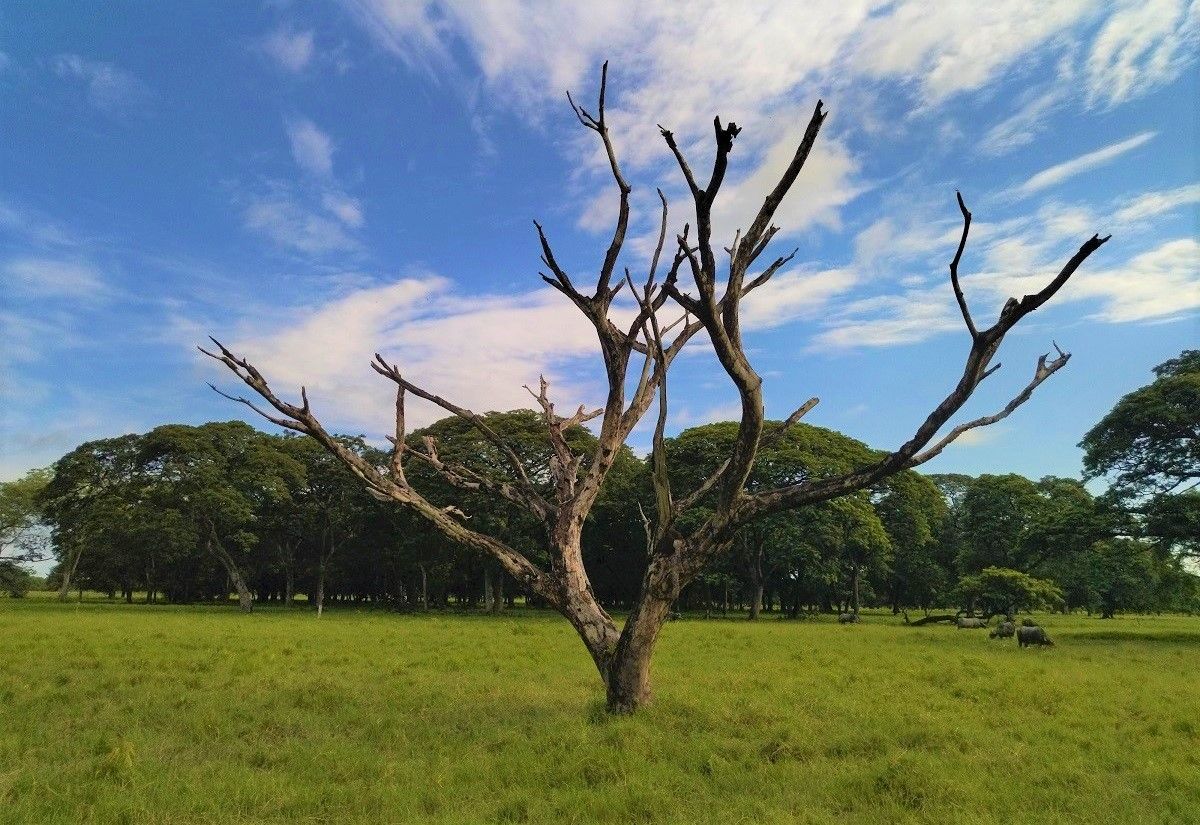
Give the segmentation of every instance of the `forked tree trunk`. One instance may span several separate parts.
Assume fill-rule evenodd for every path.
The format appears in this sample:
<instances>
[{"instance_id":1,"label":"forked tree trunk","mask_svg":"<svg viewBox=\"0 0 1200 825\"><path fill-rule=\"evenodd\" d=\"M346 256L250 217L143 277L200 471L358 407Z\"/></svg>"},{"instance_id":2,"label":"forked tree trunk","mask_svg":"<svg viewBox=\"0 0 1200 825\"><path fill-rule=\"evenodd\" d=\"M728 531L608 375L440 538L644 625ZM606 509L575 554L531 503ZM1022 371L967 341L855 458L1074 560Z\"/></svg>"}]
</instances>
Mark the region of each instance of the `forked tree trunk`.
<instances>
[{"instance_id":1,"label":"forked tree trunk","mask_svg":"<svg viewBox=\"0 0 1200 825\"><path fill-rule=\"evenodd\" d=\"M651 659L661 629L669 615L673 601L655 597L646 592L634 606L604 676L607 711L616 714L629 714L649 702L652 697L650 674Z\"/></svg>"}]
</instances>

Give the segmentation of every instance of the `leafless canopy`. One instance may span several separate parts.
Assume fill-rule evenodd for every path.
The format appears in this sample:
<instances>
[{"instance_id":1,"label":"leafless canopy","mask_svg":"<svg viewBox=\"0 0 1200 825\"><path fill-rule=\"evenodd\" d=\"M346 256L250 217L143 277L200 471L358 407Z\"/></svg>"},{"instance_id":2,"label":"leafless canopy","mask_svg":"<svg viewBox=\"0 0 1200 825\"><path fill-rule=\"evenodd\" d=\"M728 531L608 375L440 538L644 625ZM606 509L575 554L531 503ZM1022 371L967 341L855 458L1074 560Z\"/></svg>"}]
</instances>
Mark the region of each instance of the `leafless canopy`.
<instances>
[{"instance_id":1,"label":"leafless canopy","mask_svg":"<svg viewBox=\"0 0 1200 825\"><path fill-rule=\"evenodd\" d=\"M553 449L553 496L544 495L526 475L520 457L481 416L411 382L394 363L377 354L371 368L396 386L395 417L390 466L374 467L336 441L313 413L303 387L298 406L279 397L254 365L214 340L215 350L201 350L227 366L267 405L230 395L277 425L312 436L344 462L378 498L410 506L449 537L493 556L515 580L559 610L577 629L601 673L612 710L629 711L649 698L648 664L657 633L679 591L711 561L726 551L737 528L765 515L835 498L927 461L967 431L996 422L1025 402L1039 385L1066 364L1070 356L1055 345L1055 357L1041 356L1030 382L999 412L957 425L935 442L935 437L968 400L977 386L1001 367L992 361L1008 330L1055 295L1079 266L1109 238L1090 237L1041 291L1007 301L993 325L978 329L960 285L959 269L973 217L959 195L963 232L950 267L950 283L971 342L959 380L907 441L872 464L841 476L810 479L778 489L751 493L744 489L760 448L803 417L818 401L807 399L778 427L766 431L761 379L749 361L742 340L740 309L743 298L770 280L796 253L763 258L778 229L771 221L801 172L828 114L818 101L791 161L758 210L725 250L727 262L719 264L712 238L712 214L740 127L713 119L715 154L706 181L699 180L669 129L659 127L689 189L694 217L674 238L667 265L668 203L662 192L658 240L644 279L616 270L629 225L631 187L621 169L606 118L607 63L594 114L567 97L580 124L598 135L619 197L616 222L592 289L562 267L542 225L535 222L544 268L540 276L578 308L595 329L609 385L602 408L580 408L565 416L557 412L544 379L533 394ZM653 404L658 407L650 460L656 498L654 514L646 516L649 562L640 597L620 630L594 598L582 559L582 525L622 444ZM707 336L720 364L740 396L741 414L735 445L728 459L694 491L671 490L664 451L668 369L687 343L701 331ZM488 492L528 511L547 528L551 565L543 570L506 543L471 528L458 509L436 507L408 482L404 465L410 458L424 463L457 488ZM406 441L405 402L411 394L467 422L508 460L509 478L502 483L460 464L444 461L429 438L419 450ZM591 455L575 455L565 437L570 426L598 420L598 439ZM679 516L711 492L718 503L701 527L681 532ZM637 306L631 321L618 325L609 310L621 289L628 288Z\"/></svg>"}]
</instances>

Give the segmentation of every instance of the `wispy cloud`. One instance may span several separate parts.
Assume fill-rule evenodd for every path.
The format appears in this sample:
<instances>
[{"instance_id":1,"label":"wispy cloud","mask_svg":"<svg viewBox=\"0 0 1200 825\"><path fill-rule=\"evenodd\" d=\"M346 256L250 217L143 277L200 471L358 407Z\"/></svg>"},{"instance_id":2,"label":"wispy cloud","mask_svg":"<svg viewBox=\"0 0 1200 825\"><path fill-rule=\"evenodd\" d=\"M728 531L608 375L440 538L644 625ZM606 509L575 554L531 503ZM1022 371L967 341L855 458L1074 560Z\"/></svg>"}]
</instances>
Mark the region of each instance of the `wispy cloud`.
<instances>
[{"instance_id":1,"label":"wispy cloud","mask_svg":"<svg viewBox=\"0 0 1200 825\"><path fill-rule=\"evenodd\" d=\"M364 218L360 201L344 193L336 191L328 191L322 194L322 206L348 227L357 228L362 226Z\"/></svg>"},{"instance_id":2,"label":"wispy cloud","mask_svg":"<svg viewBox=\"0 0 1200 825\"><path fill-rule=\"evenodd\" d=\"M1114 218L1120 224L1130 224L1173 211L1182 206L1200 203L1200 184L1192 184L1171 190L1146 193L1134 199L1115 213Z\"/></svg>"},{"instance_id":3,"label":"wispy cloud","mask_svg":"<svg viewBox=\"0 0 1200 825\"><path fill-rule=\"evenodd\" d=\"M979 148L985 155L999 156L1032 142L1044 128L1046 116L1064 100L1067 91L1060 85L1054 87L1038 95L1025 104L1014 114L989 129L980 142Z\"/></svg>"},{"instance_id":4,"label":"wispy cloud","mask_svg":"<svg viewBox=\"0 0 1200 825\"><path fill-rule=\"evenodd\" d=\"M1121 3L1099 31L1087 60L1088 97L1091 102L1116 105L1174 80L1188 66L1196 61L1200 44L1200 4L1194 0L1127 0Z\"/></svg>"},{"instance_id":5,"label":"wispy cloud","mask_svg":"<svg viewBox=\"0 0 1200 825\"><path fill-rule=\"evenodd\" d=\"M1071 297L1078 299L1098 299L1102 306L1092 317L1097 320L1118 323L1178 318L1200 311L1200 242L1188 238L1168 241L1151 250L1136 256L1123 266L1082 274L1077 283L1071 284Z\"/></svg>"},{"instance_id":6,"label":"wispy cloud","mask_svg":"<svg viewBox=\"0 0 1200 825\"><path fill-rule=\"evenodd\" d=\"M261 44L263 51L269 56L284 70L295 73L300 72L308 66L315 53L314 34L311 30L297 31L286 28L280 28L265 37Z\"/></svg>"},{"instance_id":7,"label":"wispy cloud","mask_svg":"<svg viewBox=\"0 0 1200 825\"><path fill-rule=\"evenodd\" d=\"M1055 185L1069 178L1106 164L1119 157L1145 144L1156 136L1156 132L1146 131L1125 140L1102 148L1048 168L1034 175L1022 184L1011 190L1016 197L1025 197Z\"/></svg>"},{"instance_id":8,"label":"wispy cloud","mask_svg":"<svg viewBox=\"0 0 1200 825\"><path fill-rule=\"evenodd\" d=\"M82 82L86 90L87 99L91 105L111 115L135 107L149 98L149 88L132 73L112 63L88 59L76 54L61 54L55 58L53 66L57 74L64 79Z\"/></svg>"},{"instance_id":9,"label":"wispy cloud","mask_svg":"<svg viewBox=\"0 0 1200 825\"><path fill-rule=\"evenodd\" d=\"M285 193L253 200L243 213L244 223L247 228L263 235L280 246L309 254L317 254L358 249L359 243L347 233L341 222L311 211Z\"/></svg>"},{"instance_id":10,"label":"wispy cloud","mask_svg":"<svg viewBox=\"0 0 1200 825\"><path fill-rule=\"evenodd\" d=\"M332 156L334 148L332 140L310 120L303 118L297 118L287 122L286 126L294 160L304 171L318 177L327 178L332 175Z\"/></svg>"},{"instance_id":11,"label":"wispy cloud","mask_svg":"<svg viewBox=\"0 0 1200 825\"><path fill-rule=\"evenodd\" d=\"M93 301L106 295L108 289L99 271L91 265L81 261L30 257L24 257L7 261L0 268L6 288L27 296L41 298L67 298L85 302Z\"/></svg>"}]
</instances>

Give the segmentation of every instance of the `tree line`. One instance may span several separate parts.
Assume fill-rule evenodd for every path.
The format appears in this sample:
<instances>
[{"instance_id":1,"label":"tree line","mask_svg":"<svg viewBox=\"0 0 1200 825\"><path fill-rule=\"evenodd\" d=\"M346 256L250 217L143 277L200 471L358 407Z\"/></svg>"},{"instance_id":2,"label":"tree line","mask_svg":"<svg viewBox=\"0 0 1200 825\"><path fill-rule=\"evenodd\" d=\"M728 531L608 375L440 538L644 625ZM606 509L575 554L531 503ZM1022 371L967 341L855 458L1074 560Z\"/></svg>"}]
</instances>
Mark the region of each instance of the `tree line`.
<instances>
[{"instance_id":1,"label":"tree line","mask_svg":"<svg viewBox=\"0 0 1200 825\"><path fill-rule=\"evenodd\" d=\"M1038 607L1095 612L1200 610L1200 582L1187 561L1200 553L1195 401L1200 400L1200 354L1190 351L1155 368L1156 381L1124 398L1085 438L1085 478L1108 477L1109 492L1096 497L1078 478L899 473L871 487L802 509L773 514L738 530L732 551L682 590L676 609L757 617L764 612L796 617L819 611L857 612L863 606L886 606L895 612L951 608L991 614ZM537 605L495 561L447 538L410 510L372 498L347 466L310 438L267 434L236 420L195 426L177 425L81 444L52 466L0 487L0 527L6 558L0 560L0 585L16 595L23 591L21 561L51 554L57 562L48 582L65 597L70 588L98 590L131 601L189 603L237 597L245 611L257 603L291 604L300 596L318 612L332 601L416 610L456 605L498 611L518 600ZM647 529L655 498L651 463L622 448L583 529L586 566L596 597L606 608L626 609L635 601L647 564ZM746 489L769 489L850 472L877 459L879 453L839 432L799 423L762 449ZM482 486L465 494L428 466L414 465L408 471L433 503L548 565L543 524ZM691 428L663 442L673 489L697 489L727 458L738 434L736 421ZM495 444L462 418L452 415L406 437L416 445L433 445L445 466L467 464L499 483L510 470ZM538 413L518 410L484 415L487 425L513 447L533 485L550 486L554 451ZM339 443L374 465L385 467L390 457L358 436L340 436ZM576 424L565 435L576 452L591 450L596 436ZM700 500L687 517L701 522L712 503Z\"/></svg>"}]
</instances>

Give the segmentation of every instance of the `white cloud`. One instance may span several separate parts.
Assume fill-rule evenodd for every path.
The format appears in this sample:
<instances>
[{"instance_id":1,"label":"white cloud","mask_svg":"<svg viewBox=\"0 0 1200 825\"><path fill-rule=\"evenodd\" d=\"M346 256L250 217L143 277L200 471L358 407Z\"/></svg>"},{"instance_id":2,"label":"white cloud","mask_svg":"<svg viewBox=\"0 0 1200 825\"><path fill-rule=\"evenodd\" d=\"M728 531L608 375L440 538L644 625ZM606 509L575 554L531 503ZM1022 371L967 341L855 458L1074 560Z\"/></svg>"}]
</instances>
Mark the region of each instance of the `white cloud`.
<instances>
[{"instance_id":1,"label":"white cloud","mask_svg":"<svg viewBox=\"0 0 1200 825\"><path fill-rule=\"evenodd\" d=\"M53 66L57 74L64 79L83 81L89 103L95 107L111 114L125 110L145 100L149 94L147 87L130 72L111 63L86 59L78 54L61 54L55 58Z\"/></svg>"},{"instance_id":2,"label":"white cloud","mask_svg":"<svg viewBox=\"0 0 1200 825\"><path fill-rule=\"evenodd\" d=\"M825 133L812 160L813 173L825 162L828 181L810 180L809 198L794 197L778 222L786 233L812 225L837 227L843 206L863 190L858 162L844 149L854 131L897 127L874 110L893 90L880 90L879 81L900 84L917 106L932 110L959 93L985 89L1007 75L1039 63L1052 50L1059 55L1056 83L986 135L983 150L996 155L1030 141L1049 110L1084 95L1079 55L1169 52L1178 55L1188 27L1177 8L1158 1L1143 4L1144 34L1122 47L1089 43L1098 24L1107 31L1133 7L1109 7L1086 0L948 0L934 4L920 0L813 0L800 13L792 0L734 4L719 0L653 4L621 0L592 5L586 16L570 5L529 0L402 2L398 0L342 0L357 20L382 48L441 83L458 88L468 107L487 106L488 95L478 95L477 74L496 103L538 121L561 105L565 88L592 108L598 64L612 61L607 116L626 173L664 174L673 188L679 179L655 124L671 128L701 177L711 154L711 119L716 112L744 127L734 154L727 190L718 204L735 227L779 160L795 147L776 124L800 129L819 93L827 95L835 114L843 107L856 113L843 135ZM585 163L587 184L607 179L606 162L593 136L581 130L569 146ZM608 228L609 201L582 196L578 225L588 230ZM651 227L635 231L631 251L645 252ZM1134 73L1157 71L1154 62L1142 57L1129 62ZM745 204L732 204L738 179L748 182ZM463 53L474 66L459 67Z\"/></svg>"},{"instance_id":3,"label":"white cloud","mask_svg":"<svg viewBox=\"0 0 1200 825\"><path fill-rule=\"evenodd\" d=\"M361 204L359 200L341 192L329 191L322 194L322 204L324 208L348 226L355 228L361 227L364 221Z\"/></svg>"},{"instance_id":4,"label":"white cloud","mask_svg":"<svg viewBox=\"0 0 1200 825\"><path fill-rule=\"evenodd\" d=\"M1169 319L1200 311L1200 242L1188 238L1168 241L1153 249L1136 256L1123 266L1094 272L1084 272L1069 284L1069 296L1073 299L1099 299L1102 307L1092 318L1115 323Z\"/></svg>"},{"instance_id":5,"label":"white cloud","mask_svg":"<svg viewBox=\"0 0 1200 825\"><path fill-rule=\"evenodd\" d=\"M742 409L739 401L734 400L729 402L696 410L685 404L674 411L669 411L669 420L672 425L681 429L689 428L717 422L730 421L737 421L741 419Z\"/></svg>"},{"instance_id":6,"label":"white cloud","mask_svg":"<svg viewBox=\"0 0 1200 825\"><path fill-rule=\"evenodd\" d=\"M897 77L920 84L927 103L935 103L956 93L981 88L1019 58L1087 17L1095 7L1087 0L995 0L985 3L962 0L934 3L919 0L906 0L870 16L865 22L848 67L879 77Z\"/></svg>"},{"instance_id":7,"label":"white cloud","mask_svg":"<svg viewBox=\"0 0 1200 825\"><path fill-rule=\"evenodd\" d=\"M1025 197L1059 183L1066 179L1106 164L1118 157L1141 146L1155 137L1158 132L1146 131L1124 140L1048 168L1034 175L1022 184L1011 191L1016 197Z\"/></svg>"},{"instance_id":8,"label":"white cloud","mask_svg":"<svg viewBox=\"0 0 1200 825\"><path fill-rule=\"evenodd\" d=\"M766 284L758 288L744 299L742 306L742 323L748 329L761 329L770 328L799 318L812 317L826 307L831 299L848 291L856 284L858 279L854 272L846 269L834 269L817 272L792 271L777 274Z\"/></svg>"},{"instance_id":9,"label":"white cloud","mask_svg":"<svg viewBox=\"0 0 1200 825\"><path fill-rule=\"evenodd\" d=\"M333 145L332 140L311 121L304 118L298 118L287 122L287 130L293 157L301 169L317 177L326 178L332 176L332 161Z\"/></svg>"},{"instance_id":10,"label":"white cloud","mask_svg":"<svg viewBox=\"0 0 1200 825\"><path fill-rule=\"evenodd\" d=\"M1107 20L1096 37L1087 61L1089 101L1112 105L1121 103L1171 81L1195 60L1200 41L1200 3L1195 0L1125 0Z\"/></svg>"},{"instance_id":11,"label":"white cloud","mask_svg":"<svg viewBox=\"0 0 1200 825\"><path fill-rule=\"evenodd\" d=\"M454 294L448 281L431 275L357 290L323 305L295 310L291 321L270 333L241 336L233 347L257 365L281 393L291 396L301 383L307 386L315 408L332 426L376 435L390 431L395 387L368 368L374 352L380 352L420 386L479 412L528 407L532 401L521 385L535 385L540 372L550 378L552 398L563 408L600 398L600 385L590 382L585 366L593 364L597 347L594 330L575 308L550 289L524 295L465 297ZM444 412L414 398L410 406L410 425L417 428L444 416Z\"/></svg>"},{"instance_id":12,"label":"white cloud","mask_svg":"<svg viewBox=\"0 0 1200 825\"><path fill-rule=\"evenodd\" d=\"M1066 88L1060 84L1030 100L1017 112L989 129L980 142L980 150L986 155L999 156L1032 142L1043 129L1046 116L1063 101L1066 95Z\"/></svg>"},{"instance_id":13,"label":"white cloud","mask_svg":"<svg viewBox=\"0 0 1200 825\"><path fill-rule=\"evenodd\" d=\"M262 43L263 50L282 68L291 72L300 72L310 63L314 54L314 35L311 30L298 32L285 28L281 28L267 36Z\"/></svg>"},{"instance_id":14,"label":"white cloud","mask_svg":"<svg viewBox=\"0 0 1200 825\"><path fill-rule=\"evenodd\" d=\"M81 261L26 257L11 260L5 263L1 270L5 286L15 292L28 296L42 298L67 298L85 302L92 301L106 294L108 290L98 270Z\"/></svg>"},{"instance_id":15,"label":"white cloud","mask_svg":"<svg viewBox=\"0 0 1200 825\"><path fill-rule=\"evenodd\" d=\"M1130 224L1173 211L1181 206L1200 203L1200 184L1193 184L1166 191L1145 193L1117 211L1114 216L1115 221L1122 224Z\"/></svg>"},{"instance_id":16,"label":"white cloud","mask_svg":"<svg viewBox=\"0 0 1200 825\"><path fill-rule=\"evenodd\" d=\"M919 342L962 326L948 288L934 288L908 291L900 295L886 295L854 301L842 309L827 328L814 337L812 344L816 349L835 349L899 345Z\"/></svg>"},{"instance_id":17,"label":"white cloud","mask_svg":"<svg viewBox=\"0 0 1200 825\"><path fill-rule=\"evenodd\" d=\"M264 235L281 246L312 254L358 249L359 243L348 235L340 222L309 211L287 195L276 195L255 200L244 210L243 217L245 226L249 229Z\"/></svg>"}]
</instances>

